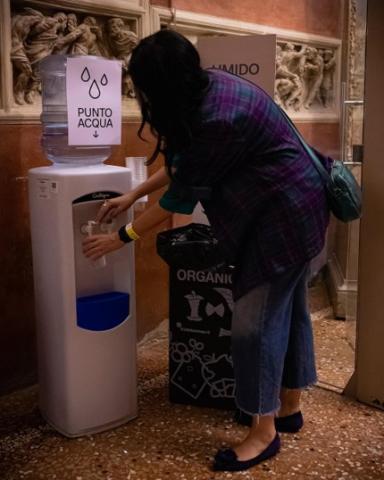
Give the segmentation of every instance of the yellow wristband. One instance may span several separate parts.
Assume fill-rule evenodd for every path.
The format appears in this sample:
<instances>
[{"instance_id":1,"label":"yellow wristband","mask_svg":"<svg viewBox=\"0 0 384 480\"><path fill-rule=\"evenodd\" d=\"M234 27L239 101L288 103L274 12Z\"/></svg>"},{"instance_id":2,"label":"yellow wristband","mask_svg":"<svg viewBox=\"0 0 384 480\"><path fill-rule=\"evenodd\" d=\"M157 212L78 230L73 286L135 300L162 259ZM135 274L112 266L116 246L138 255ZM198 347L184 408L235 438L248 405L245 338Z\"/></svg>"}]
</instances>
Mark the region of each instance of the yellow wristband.
<instances>
[{"instance_id":1,"label":"yellow wristband","mask_svg":"<svg viewBox=\"0 0 384 480\"><path fill-rule=\"evenodd\" d=\"M134 230L132 226L132 223L130 223L126 225L125 229L127 234L131 239L135 241L139 239L140 237Z\"/></svg>"}]
</instances>

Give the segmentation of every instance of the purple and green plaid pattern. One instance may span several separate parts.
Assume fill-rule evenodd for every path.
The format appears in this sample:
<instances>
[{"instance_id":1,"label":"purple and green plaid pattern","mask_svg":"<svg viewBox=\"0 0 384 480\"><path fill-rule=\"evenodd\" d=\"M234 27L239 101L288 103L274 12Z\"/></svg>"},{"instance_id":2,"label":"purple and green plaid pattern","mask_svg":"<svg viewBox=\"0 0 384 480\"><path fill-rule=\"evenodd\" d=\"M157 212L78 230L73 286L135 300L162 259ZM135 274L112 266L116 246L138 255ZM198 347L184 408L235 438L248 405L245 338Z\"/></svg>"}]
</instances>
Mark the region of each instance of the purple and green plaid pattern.
<instances>
[{"instance_id":1,"label":"purple and green plaid pattern","mask_svg":"<svg viewBox=\"0 0 384 480\"><path fill-rule=\"evenodd\" d=\"M236 76L217 70L209 70L210 87L203 104L203 127L196 133L192 146L178 154L176 177L181 184L192 186L212 186L211 200L202 201L205 211L226 256L235 266L235 298L239 298L257 285L295 265L303 264L318 254L323 246L329 215L323 184L310 159L276 104L262 89ZM325 157L320 157L328 170L331 162ZM169 192L172 197L172 183Z\"/></svg>"}]
</instances>

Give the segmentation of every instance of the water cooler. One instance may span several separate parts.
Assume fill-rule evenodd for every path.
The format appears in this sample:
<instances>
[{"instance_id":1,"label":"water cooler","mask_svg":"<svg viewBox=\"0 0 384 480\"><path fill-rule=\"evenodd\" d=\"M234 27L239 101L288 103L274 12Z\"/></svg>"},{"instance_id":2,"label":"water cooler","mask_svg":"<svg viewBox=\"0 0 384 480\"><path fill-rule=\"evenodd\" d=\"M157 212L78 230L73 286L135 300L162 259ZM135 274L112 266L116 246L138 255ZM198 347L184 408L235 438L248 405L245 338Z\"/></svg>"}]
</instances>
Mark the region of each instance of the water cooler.
<instances>
[{"instance_id":1,"label":"water cooler","mask_svg":"<svg viewBox=\"0 0 384 480\"><path fill-rule=\"evenodd\" d=\"M69 147L66 126L65 59L61 56L52 56L42 61L41 70L43 86L43 147L48 158L54 162L52 166L36 168L29 171L29 192L38 347L39 400L41 413L52 426L64 435L73 437L105 430L124 423L137 415L135 284L133 243L94 262L86 258L82 252L82 241L85 235L112 232L131 220L131 213L120 214L112 223L97 224L94 220L101 203L106 199L115 197L131 189L131 171L126 168L103 165L110 153L110 146Z\"/></svg>"}]
</instances>

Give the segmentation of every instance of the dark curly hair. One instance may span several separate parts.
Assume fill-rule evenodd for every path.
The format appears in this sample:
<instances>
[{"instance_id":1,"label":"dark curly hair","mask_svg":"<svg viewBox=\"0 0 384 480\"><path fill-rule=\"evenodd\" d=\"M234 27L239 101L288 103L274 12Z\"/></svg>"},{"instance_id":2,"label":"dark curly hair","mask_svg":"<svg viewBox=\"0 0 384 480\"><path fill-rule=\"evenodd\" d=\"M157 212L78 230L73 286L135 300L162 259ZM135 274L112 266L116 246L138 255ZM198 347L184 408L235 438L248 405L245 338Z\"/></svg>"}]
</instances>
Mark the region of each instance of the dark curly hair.
<instances>
[{"instance_id":1,"label":"dark curly hair","mask_svg":"<svg viewBox=\"0 0 384 480\"><path fill-rule=\"evenodd\" d=\"M208 74L201 67L199 53L190 41L178 32L168 29L164 29L141 40L132 53L128 71L132 79L142 114L142 122L138 131L138 136L143 139L142 132L145 125L149 124L151 131L157 139L156 148L147 163L152 164L160 153L176 152L186 148L191 142L193 131L199 124L199 113L201 104L209 84Z\"/></svg>"}]
</instances>

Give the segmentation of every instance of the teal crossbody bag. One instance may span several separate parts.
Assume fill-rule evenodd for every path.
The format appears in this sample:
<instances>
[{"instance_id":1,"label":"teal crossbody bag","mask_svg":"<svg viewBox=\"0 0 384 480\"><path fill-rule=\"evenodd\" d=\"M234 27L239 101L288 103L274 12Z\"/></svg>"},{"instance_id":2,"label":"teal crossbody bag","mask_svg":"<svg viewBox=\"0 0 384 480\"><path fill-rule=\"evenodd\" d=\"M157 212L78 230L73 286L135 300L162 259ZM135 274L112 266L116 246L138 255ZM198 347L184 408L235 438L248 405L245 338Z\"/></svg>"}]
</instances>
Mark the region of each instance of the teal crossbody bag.
<instances>
[{"instance_id":1,"label":"teal crossbody bag","mask_svg":"<svg viewBox=\"0 0 384 480\"><path fill-rule=\"evenodd\" d=\"M349 222L357 219L361 217L362 207L362 194L361 189L354 176L347 166L340 160L333 160L330 174L326 170L315 153L307 144L287 114L281 109L282 112L289 123L294 130L302 145L311 159L316 169L323 181L326 189L328 203L331 211L336 218L344 222Z\"/></svg>"}]
</instances>

